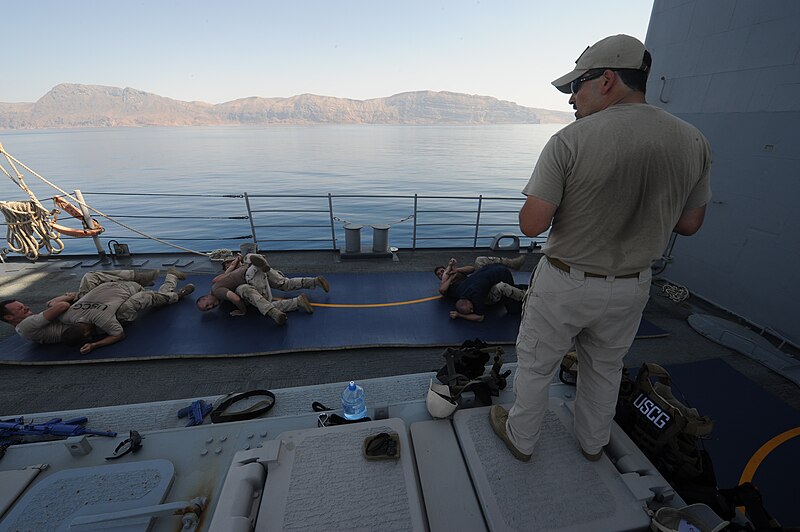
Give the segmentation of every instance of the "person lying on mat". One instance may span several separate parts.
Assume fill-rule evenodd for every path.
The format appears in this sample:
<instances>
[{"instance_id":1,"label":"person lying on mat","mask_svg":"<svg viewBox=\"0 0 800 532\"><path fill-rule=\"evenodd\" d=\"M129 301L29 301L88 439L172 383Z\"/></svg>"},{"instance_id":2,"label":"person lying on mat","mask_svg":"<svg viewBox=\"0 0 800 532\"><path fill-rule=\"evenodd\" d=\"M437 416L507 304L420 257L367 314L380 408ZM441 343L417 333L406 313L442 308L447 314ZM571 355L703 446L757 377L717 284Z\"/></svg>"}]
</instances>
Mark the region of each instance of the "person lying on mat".
<instances>
[{"instance_id":1,"label":"person lying on mat","mask_svg":"<svg viewBox=\"0 0 800 532\"><path fill-rule=\"evenodd\" d=\"M27 339L41 343L55 343L60 341L61 328L59 324L53 325L53 333L47 328L48 324L58 318L69 309L73 302L77 301L92 289L106 282L123 281L134 281L143 286L152 285L160 270L112 270L88 272L82 278L77 292L67 292L48 301L45 310L39 314L35 314L23 303L17 300L7 300L0 303L0 310L2 310L2 320L14 326L19 334ZM47 341L42 341L36 337L41 334ZM25 325L19 325L25 320Z\"/></svg>"},{"instance_id":2,"label":"person lying on mat","mask_svg":"<svg viewBox=\"0 0 800 532\"><path fill-rule=\"evenodd\" d=\"M446 282L448 287L463 281L470 274L490 264L501 264L506 266L513 270L519 270L525 262L525 255L521 255L512 259L510 258L490 256L481 256L477 257L472 265L458 267L457 262L455 258L451 258L447 266L435 266L434 271L435 275L440 279L440 292L445 295L441 288Z\"/></svg>"},{"instance_id":3,"label":"person lying on mat","mask_svg":"<svg viewBox=\"0 0 800 532\"><path fill-rule=\"evenodd\" d=\"M518 313L525 294L524 290L514 285L513 275L508 267L501 264L489 264L469 274L457 273L465 277L455 283L457 276L453 274L455 262L452 258L448 266L449 272L445 271L442 275L443 279L439 290L442 295L456 299L455 310L449 313L451 319L463 318L472 321L483 321L486 307L502 301L509 313Z\"/></svg>"},{"instance_id":4,"label":"person lying on mat","mask_svg":"<svg viewBox=\"0 0 800 532\"><path fill-rule=\"evenodd\" d=\"M246 302L257 308L262 315L268 316L279 325L285 324L287 320L286 312L294 311L300 308L309 314L314 312L305 293L293 298L273 300L271 288L288 291L304 288L312 288L321 287L325 292L329 292L329 283L321 276L288 278L281 272L270 267L265 257L258 254L249 254L244 258L240 255L231 261L225 272L213 278L211 292L198 298L196 304L199 311L207 311L217 307L222 299L232 303L236 308L230 312L231 316L240 316L247 313Z\"/></svg>"},{"instance_id":5,"label":"person lying on mat","mask_svg":"<svg viewBox=\"0 0 800 532\"><path fill-rule=\"evenodd\" d=\"M3 306L3 319L14 326L22 337L38 343L66 343L72 345L81 344L81 353L86 354L97 348L115 343L125 338L120 322L134 321L139 311L149 308L174 303L194 291L194 285L188 284L175 293L177 279L185 279L185 274L171 268L158 292L147 290L138 282L124 279L137 279L150 285L158 274L157 270L142 272L127 271L113 272L92 272L83 278L78 292L68 292L49 301L46 310L38 314L33 314L28 307L18 301L4 302ZM99 331L108 335L96 342L90 341Z\"/></svg>"}]
</instances>

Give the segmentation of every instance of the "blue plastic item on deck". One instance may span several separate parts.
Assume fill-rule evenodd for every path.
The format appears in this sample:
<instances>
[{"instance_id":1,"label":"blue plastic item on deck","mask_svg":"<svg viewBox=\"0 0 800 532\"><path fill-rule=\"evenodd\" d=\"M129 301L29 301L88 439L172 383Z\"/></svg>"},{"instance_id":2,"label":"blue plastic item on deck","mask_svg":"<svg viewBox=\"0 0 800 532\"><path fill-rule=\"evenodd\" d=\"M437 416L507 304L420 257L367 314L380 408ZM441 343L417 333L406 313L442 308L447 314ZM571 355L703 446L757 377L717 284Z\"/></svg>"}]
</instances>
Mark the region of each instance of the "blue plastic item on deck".
<instances>
[{"instance_id":1,"label":"blue plastic item on deck","mask_svg":"<svg viewBox=\"0 0 800 532\"><path fill-rule=\"evenodd\" d=\"M206 416L210 413L213 408L213 405L207 403L203 400L196 400L186 407L180 409L177 414L177 418L189 417L189 423L185 426L194 426L203 424L204 418Z\"/></svg>"},{"instance_id":2,"label":"blue plastic item on deck","mask_svg":"<svg viewBox=\"0 0 800 532\"><path fill-rule=\"evenodd\" d=\"M115 437L118 433L111 431L102 431L90 429L83 426L88 420L86 417L79 417L64 421L60 418L55 418L43 423L31 423L25 424L24 419L20 417L4 421L0 421L0 440L22 436L44 436L67 437L82 435L95 435L111 437Z\"/></svg>"},{"instance_id":3,"label":"blue plastic item on deck","mask_svg":"<svg viewBox=\"0 0 800 532\"><path fill-rule=\"evenodd\" d=\"M346 419L351 420L361 419L366 416L365 394L363 388L355 383L353 380L349 384L342 393L342 400L343 414Z\"/></svg>"}]
</instances>

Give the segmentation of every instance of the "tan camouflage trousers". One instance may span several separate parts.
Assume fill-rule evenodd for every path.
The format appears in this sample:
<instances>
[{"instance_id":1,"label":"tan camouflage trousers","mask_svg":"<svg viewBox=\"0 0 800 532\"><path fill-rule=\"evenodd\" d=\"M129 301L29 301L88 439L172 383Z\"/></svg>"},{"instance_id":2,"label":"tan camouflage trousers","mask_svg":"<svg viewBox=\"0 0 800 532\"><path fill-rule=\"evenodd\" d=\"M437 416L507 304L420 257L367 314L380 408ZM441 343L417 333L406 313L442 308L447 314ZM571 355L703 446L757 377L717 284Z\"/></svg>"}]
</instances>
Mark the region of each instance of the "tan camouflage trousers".
<instances>
[{"instance_id":1,"label":"tan camouflage trousers","mask_svg":"<svg viewBox=\"0 0 800 532\"><path fill-rule=\"evenodd\" d=\"M162 306L175 303L179 301L179 297L175 290L178 280L176 276L170 273L166 274L164 283L159 287L158 292L144 289L134 294L120 306L116 313L117 319L121 322L129 322L135 320L138 313L143 310Z\"/></svg>"}]
</instances>

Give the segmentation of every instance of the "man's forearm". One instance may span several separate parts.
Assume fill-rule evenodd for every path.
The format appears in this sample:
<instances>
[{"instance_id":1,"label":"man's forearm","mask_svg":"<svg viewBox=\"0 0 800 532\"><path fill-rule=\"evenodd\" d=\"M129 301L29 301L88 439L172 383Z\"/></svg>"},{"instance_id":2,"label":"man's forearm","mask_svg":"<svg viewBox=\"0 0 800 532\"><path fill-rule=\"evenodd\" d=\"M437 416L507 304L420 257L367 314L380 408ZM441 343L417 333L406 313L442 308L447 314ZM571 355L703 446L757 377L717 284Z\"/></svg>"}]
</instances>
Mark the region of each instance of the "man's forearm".
<instances>
[{"instance_id":1,"label":"man's forearm","mask_svg":"<svg viewBox=\"0 0 800 532\"><path fill-rule=\"evenodd\" d=\"M50 307L57 303L62 302L70 303L74 302L76 296L76 292L68 292L60 296L53 298L47 302L46 307Z\"/></svg>"},{"instance_id":2,"label":"man's forearm","mask_svg":"<svg viewBox=\"0 0 800 532\"><path fill-rule=\"evenodd\" d=\"M63 301L55 301L52 305L48 304L48 306L42 314L44 318L48 321L53 321L66 312L70 308L71 304L70 302L62 300Z\"/></svg>"},{"instance_id":3,"label":"man's forearm","mask_svg":"<svg viewBox=\"0 0 800 532\"><path fill-rule=\"evenodd\" d=\"M444 275L441 284L440 282L439 290L440 294L445 295L447 295L447 292L452 282L453 278L454 277L449 277L445 278Z\"/></svg>"},{"instance_id":4,"label":"man's forearm","mask_svg":"<svg viewBox=\"0 0 800 532\"><path fill-rule=\"evenodd\" d=\"M463 314L456 311L451 311L451 318L454 319L459 318L464 319L469 321L480 322L484 321L484 315L479 315L474 313L468 314Z\"/></svg>"},{"instance_id":5,"label":"man's forearm","mask_svg":"<svg viewBox=\"0 0 800 532\"><path fill-rule=\"evenodd\" d=\"M229 290L226 295L226 299L237 307L238 310L244 314L248 311L245 302L234 292Z\"/></svg>"},{"instance_id":6,"label":"man's forearm","mask_svg":"<svg viewBox=\"0 0 800 532\"><path fill-rule=\"evenodd\" d=\"M89 342L85 344L80 348L80 352L83 354L91 353L94 350L116 343L124 339L125 335L122 333L118 335L109 335L95 342Z\"/></svg>"}]
</instances>

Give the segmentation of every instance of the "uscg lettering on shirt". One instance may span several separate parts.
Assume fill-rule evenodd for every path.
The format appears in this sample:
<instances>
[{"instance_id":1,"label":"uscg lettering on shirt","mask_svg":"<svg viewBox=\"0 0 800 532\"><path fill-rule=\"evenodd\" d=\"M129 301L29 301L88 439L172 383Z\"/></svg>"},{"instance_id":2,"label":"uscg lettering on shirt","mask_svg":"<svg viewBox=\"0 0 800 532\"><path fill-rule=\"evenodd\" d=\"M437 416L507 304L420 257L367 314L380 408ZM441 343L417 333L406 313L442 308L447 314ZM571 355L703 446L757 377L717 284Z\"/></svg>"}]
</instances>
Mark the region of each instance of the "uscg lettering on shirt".
<instances>
[{"instance_id":1,"label":"uscg lettering on shirt","mask_svg":"<svg viewBox=\"0 0 800 532\"><path fill-rule=\"evenodd\" d=\"M659 429L663 429L668 424L671 419L670 415L662 410L662 408L656 404L644 393L640 393L633 402L633 406L648 420Z\"/></svg>"},{"instance_id":2,"label":"uscg lettering on shirt","mask_svg":"<svg viewBox=\"0 0 800 532\"><path fill-rule=\"evenodd\" d=\"M108 304L98 303L77 303L72 306L72 310L91 310L95 309L100 310L105 310L108 308Z\"/></svg>"}]
</instances>

